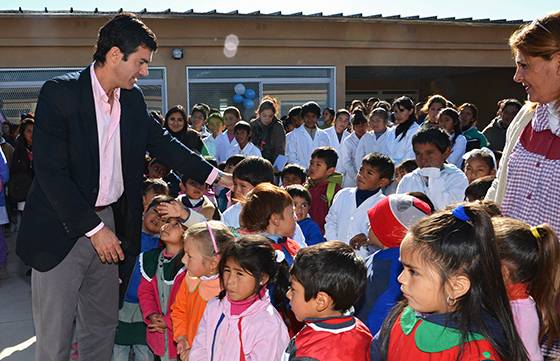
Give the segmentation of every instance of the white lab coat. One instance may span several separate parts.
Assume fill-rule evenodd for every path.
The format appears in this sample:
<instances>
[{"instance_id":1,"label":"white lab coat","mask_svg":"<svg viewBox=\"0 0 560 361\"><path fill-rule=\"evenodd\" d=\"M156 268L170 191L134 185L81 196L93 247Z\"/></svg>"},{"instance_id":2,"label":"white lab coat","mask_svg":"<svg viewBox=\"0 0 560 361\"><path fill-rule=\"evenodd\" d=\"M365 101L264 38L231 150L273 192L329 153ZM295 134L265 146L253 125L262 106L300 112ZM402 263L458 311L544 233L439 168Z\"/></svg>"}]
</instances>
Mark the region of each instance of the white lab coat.
<instances>
[{"instance_id":1,"label":"white lab coat","mask_svg":"<svg viewBox=\"0 0 560 361\"><path fill-rule=\"evenodd\" d=\"M378 138L375 137L375 133L372 131L367 132L360 140L356 149L354 158L355 164L356 169L359 169L361 166L363 158L367 155L375 152L387 155L389 155L389 150L387 146L388 141L390 132L392 128L387 128L387 130Z\"/></svg>"},{"instance_id":2,"label":"white lab coat","mask_svg":"<svg viewBox=\"0 0 560 361\"><path fill-rule=\"evenodd\" d=\"M369 227L369 220L367 212L379 201L385 197L381 190L367 199L358 207L356 205L356 187L351 187L340 190L335 196L332 204L326 217L325 232L325 238L328 240L338 240L349 243L350 239L356 235L362 233L367 235Z\"/></svg>"},{"instance_id":3,"label":"white lab coat","mask_svg":"<svg viewBox=\"0 0 560 361\"><path fill-rule=\"evenodd\" d=\"M463 161L463 155L465 154L467 143L466 137L461 134L456 139L454 144L453 144L451 153L447 159L447 163L448 162L455 165L456 167L461 168ZM452 140L453 136L450 136L450 140Z\"/></svg>"},{"instance_id":4,"label":"white lab coat","mask_svg":"<svg viewBox=\"0 0 560 361\"><path fill-rule=\"evenodd\" d=\"M339 163L341 163L340 169L338 171L343 174L343 187L356 187L356 176L359 169L355 164L355 159L356 149L360 141L353 131L351 134L344 139L341 148Z\"/></svg>"},{"instance_id":5,"label":"white lab coat","mask_svg":"<svg viewBox=\"0 0 560 361\"><path fill-rule=\"evenodd\" d=\"M344 130L341 140L339 141L334 125L324 130L327 134L329 138L329 145L334 148L337 152L338 156L339 156L336 168L337 171L342 173L343 172L341 154L342 150L342 145L346 137L347 137L351 134L346 130Z\"/></svg>"},{"instance_id":6,"label":"white lab coat","mask_svg":"<svg viewBox=\"0 0 560 361\"><path fill-rule=\"evenodd\" d=\"M218 160L218 155L219 153L222 157L225 156L226 152L229 147L229 141L227 137L223 137L223 133L221 133L215 138L211 135L203 139L203 141L209 153L218 163L224 163L227 159ZM235 142L235 137L234 140Z\"/></svg>"},{"instance_id":7,"label":"white lab coat","mask_svg":"<svg viewBox=\"0 0 560 361\"><path fill-rule=\"evenodd\" d=\"M226 162L230 155L232 146L239 145L234 137L232 140L230 143L227 130L221 134L216 140L216 159L218 164Z\"/></svg>"},{"instance_id":8,"label":"white lab coat","mask_svg":"<svg viewBox=\"0 0 560 361\"><path fill-rule=\"evenodd\" d=\"M412 192L421 192L427 195L432 202L436 210L440 210L453 203L462 202L465 197L465 190L468 185L468 180L464 173L454 165L450 164L444 164L443 169L431 168L418 168L404 176L397 187L397 194Z\"/></svg>"},{"instance_id":9,"label":"white lab coat","mask_svg":"<svg viewBox=\"0 0 560 361\"><path fill-rule=\"evenodd\" d=\"M253 156L262 157L261 151L251 142L248 142L242 150L239 145L240 144L237 144L230 148L230 153L228 156L228 158L233 155L239 154L247 156Z\"/></svg>"},{"instance_id":10,"label":"white lab coat","mask_svg":"<svg viewBox=\"0 0 560 361\"><path fill-rule=\"evenodd\" d=\"M396 138L396 126L391 129L388 135L386 146L388 150L388 154L397 167L403 161L411 159L415 159L415 154L413 150L412 143L412 137L416 134L420 127L417 123L413 123L407 131L405 137L402 133Z\"/></svg>"},{"instance_id":11,"label":"white lab coat","mask_svg":"<svg viewBox=\"0 0 560 361\"><path fill-rule=\"evenodd\" d=\"M318 147L330 145L328 134L323 130L317 128L314 140L305 129L303 124L286 135L286 154L288 157L288 163L293 163L298 164L307 169L309 166L313 150Z\"/></svg>"}]
</instances>

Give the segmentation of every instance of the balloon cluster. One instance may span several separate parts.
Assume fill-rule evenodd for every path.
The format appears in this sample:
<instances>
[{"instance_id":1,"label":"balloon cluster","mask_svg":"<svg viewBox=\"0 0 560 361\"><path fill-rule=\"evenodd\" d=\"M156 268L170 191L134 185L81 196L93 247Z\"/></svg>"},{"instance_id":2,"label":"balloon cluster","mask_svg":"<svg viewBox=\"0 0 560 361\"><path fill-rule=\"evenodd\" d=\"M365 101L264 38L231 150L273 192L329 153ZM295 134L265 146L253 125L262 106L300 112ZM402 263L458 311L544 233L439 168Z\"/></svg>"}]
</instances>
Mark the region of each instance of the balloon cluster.
<instances>
[{"instance_id":1,"label":"balloon cluster","mask_svg":"<svg viewBox=\"0 0 560 361\"><path fill-rule=\"evenodd\" d=\"M254 108L255 104L256 92L252 89L247 89L244 84L239 83L234 86L234 91L235 93L232 98L235 104L243 104L246 109L250 109Z\"/></svg>"}]
</instances>

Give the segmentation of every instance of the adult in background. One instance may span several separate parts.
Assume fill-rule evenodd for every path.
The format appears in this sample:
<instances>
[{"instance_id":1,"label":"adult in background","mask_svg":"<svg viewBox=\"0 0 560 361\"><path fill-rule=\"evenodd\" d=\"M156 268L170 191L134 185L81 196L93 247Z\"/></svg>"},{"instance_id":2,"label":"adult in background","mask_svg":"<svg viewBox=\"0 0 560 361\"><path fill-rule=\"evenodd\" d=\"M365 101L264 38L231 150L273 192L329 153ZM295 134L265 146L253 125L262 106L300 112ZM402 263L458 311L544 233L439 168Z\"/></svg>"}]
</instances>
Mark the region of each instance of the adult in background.
<instances>
[{"instance_id":1,"label":"adult in background","mask_svg":"<svg viewBox=\"0 0 560 361\"><path fill-rule=\"evenodd\" d=\"M20 125L19 134L16 140L12 161L10 168L10 181L8 187L8 196L11 202L15 203L17 211L16 222L18 229L21 221L21 214L24 210L27 196L31 186L34 177L33 164L33 141L34 119L30 118L25 118Z\"/></svg>"},{"instance_id":2,"label":"adult in background","mask_svg":"<svg viewBox=\"0 0 560 361\"><path fill-rule=\"evenodd\" d=\"M560 145L560 11L523 26L511 35L509 43L515 57L516 69L514 80L522 84L527 92L529 102L525 104L508 128L505 145L496 178L486 197L500 204L504 215L522 220L533 226L544 223L550 224L556 232L560 231Z\"/></svg>"},{"instance_id":3,"label":"adult in background","mask_svg":"<svg viewBox=\"0 0 560 361\"><path fill-rule=\"evenodd\" d=\"M285 155L286 134L283 125L276 117L277 105L271 100L266 98L260 102L257 112L257 118L251 121L251 142L260 149L263 158L269 160L273 165L278 155Z\"/></svg>"},{"instance_id":4,"label":"adult in background","mask_svg":"<svg viewBox=\"0 0 560 361\"><path fill-rule=\"evenodd\" d=\"M37 339L36 361L69 360L73 324L76 319L80 360L111 360L119 302L119 275L125 288L139 248L142 207L142 176L145 152L164 160L169 166L183 174L190 174L198 183L212 183L217 179L230 187L231 178L222 174L170 135L147 112L144 97L136 85L137 79L148 75L148 66L157 47L156 35L134 14L119 14L100 28L93 64L79 72L67 74L46 82L41 89L38 101L34 134L34 165L35 177L29 193L17 242L17 254L32 267L32 308Z\"/></svg>"},{"instance_id":5,"label":"adult in background","mask_svg":"<svg viewBox=\"0 0 560 361\"><path fill-rule=\"evenodd\" d=\"M497 115L482 132L489 142L489 147L495 152L499 152L503 151L506 140L506 134L508 127L522 107L522 104L516 99L504 99L498 102L498 110Z\"/></svg>"}]
</instances>

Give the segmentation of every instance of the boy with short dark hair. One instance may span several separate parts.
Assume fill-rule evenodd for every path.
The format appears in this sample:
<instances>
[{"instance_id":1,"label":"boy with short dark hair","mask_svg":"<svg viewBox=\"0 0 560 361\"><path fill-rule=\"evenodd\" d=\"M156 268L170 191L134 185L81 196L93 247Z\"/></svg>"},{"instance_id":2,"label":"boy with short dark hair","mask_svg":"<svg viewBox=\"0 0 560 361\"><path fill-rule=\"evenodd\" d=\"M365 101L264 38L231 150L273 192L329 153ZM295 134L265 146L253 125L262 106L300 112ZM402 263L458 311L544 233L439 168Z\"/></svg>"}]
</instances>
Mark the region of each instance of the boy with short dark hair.
<instances>
[{"instance_id":1,"label":"boy with short dark hair","mask_svg":"<svg viewBox=\"0 0 560 361\"><path fill-rule=\"evenodd\" d=\"M155 196L162 195L169 195L169 188L166 182L161 179L145 179L143 183L143 206L144 212L145 212Z\"/></svg>"},{"instance_id":2,"label":"boy with short dark hair","mask_svg":"<svg viewBox=\"0 0 560 361\"><path fill-rule=\"evenodd\" d=\"M291 308L298 320L306 322L304 328L291 340L282 360L369 360L372 335L365 325L352 315L348 315L348 311L362 295L365 287L366 269L363 260L356 255L351 247L341 242L327 242L299 250L290 272L290 280L291 286L287 294Z\"/></svg>"},{"instance_id":3,"label":"boy with short dark hair","mask_svg":"<svg viewBox=\"0 0 560 361\"><path fill-rule=\"evenodd\" d=\"M366 212L378 202L385 197L382 191L383 188L391 182L394 174L394 162L386 155L378 153L370 153L363 158L359 172L356 177L356 187L351 187L345 188L338 192L335 197L332 205L326 217L325 232L325 238L328 240L339 240L349 244L351 239L357 235L362 234L364 238L368 232L369 222ZM369 253L366 249L362 249L360 255L366 257Z\"/></svg>"},{"instance_id":4,"label":"boy with short dark hair","mask_svg":"<svg viewBox=\"0 0 560 361\"><path fill-rule=\"evenodd\" d=\"M427 195L432 201L437 211L443 209L450 204L463 201L465 189L468 185L468 180L464 173L459 169L453 165L445 162L451 151L451 144L448 136L442 129L436 128L421 130L413 136L412 143L418 168L404 176L397 187L397 193L400 194L410 192L421 192Z\"/></svg>"},{"instance_id":5,"label":"boy with short dark hair","mask_svg":"<svg viewBox=\"0 0 560 361\"><path fill-rule=\"evenodd\" d=\"M308 213L311 205L311 195L307 189L303 186L298 184L294 184L286 187L286 189L293 200L295 213L297 222L301 229L305 238L307 245L312 245L326 241L321 232L319 226L310 218Z\"/></svg>"},{"instance_id":6,"label":"boy with short dark hair","mask_svg":"<svg viewBox=\"0 0 560 361\"><path fill-rule=\"evenodd\" d=\"M314 102L308 102L303 105L301 109L301 117L303 120L303 125L296 128L286 136L286 154L289 163L295 163L304 167L308 166L313 150L318 147L329 146L330 142L328 134L324 130L317 128L317 122L321 114L321 110L318 104Z\"/></svg>"},{"instance_id":7,"label":"boy with short dark hair","mask_svg":"<svg viewBox=\"0 0 560 361\"><path fill-rule=\"evenodd\" d=\"M319 226L322 234L326 233L324 228L326 220L326 217L335 195L341 189L342 179L342 175L336 172L336 165L338 160L338 156L335 149L331 147L319 147L314 150L311 156L308 172L308 181L306 186L312 196L312 201L309 213L311 217Z\"/></svg>"},{"instance_id":8,"label":"boy with short dark hair","mask_svg":"<svg viewBox=\"0 0 560 361\"><path fill-rule=\"evenodd\" d=\"M239 121L234 127L234 134L237 144L231 147L229 154L231 156L237 154L248 156L255 156L260 157L262 156L261 152L251 141L251 125L247 122L243 121Z\"/></svg>"},{"instance_id":9,"label":"boy with short dark hair","mask_svg":"<svg viewBox=\"0 0 560 361\"><path fill-rule=\"evenodd\" d=\"M287 164L284 168L280 174L281 179L283 188L295 184L303 185L307 178L307 174L304 168L299 165L295 164Z\"/></svg>"}]
</instances>

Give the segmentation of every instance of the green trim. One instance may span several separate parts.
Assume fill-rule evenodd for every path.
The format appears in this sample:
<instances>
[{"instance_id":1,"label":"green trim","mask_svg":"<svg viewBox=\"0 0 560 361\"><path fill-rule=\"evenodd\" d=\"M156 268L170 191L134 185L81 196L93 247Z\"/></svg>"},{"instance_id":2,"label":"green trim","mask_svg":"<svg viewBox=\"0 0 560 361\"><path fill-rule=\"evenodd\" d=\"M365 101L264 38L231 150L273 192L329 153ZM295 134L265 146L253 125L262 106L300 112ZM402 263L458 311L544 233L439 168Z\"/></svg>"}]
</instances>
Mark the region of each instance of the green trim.
<instances>
[{"instance_id":1,"label":"green trim","mask_svg":"<svg viewBox=\"0 0 560 361\"><path fill-rule=\"evenodd\" d=\"M460 331L454 328L447 327L419 318L414 310L408 306L401 315L400 322L402 331L406 335L410 335L418 323L414 335L415 343L419 350L429 353L436 353L448 350L454 347L460 346L464 342ZM465 342L479 341L485 339L483 335L473 332L468 335Z\"/></svg>"}]
</instances>

